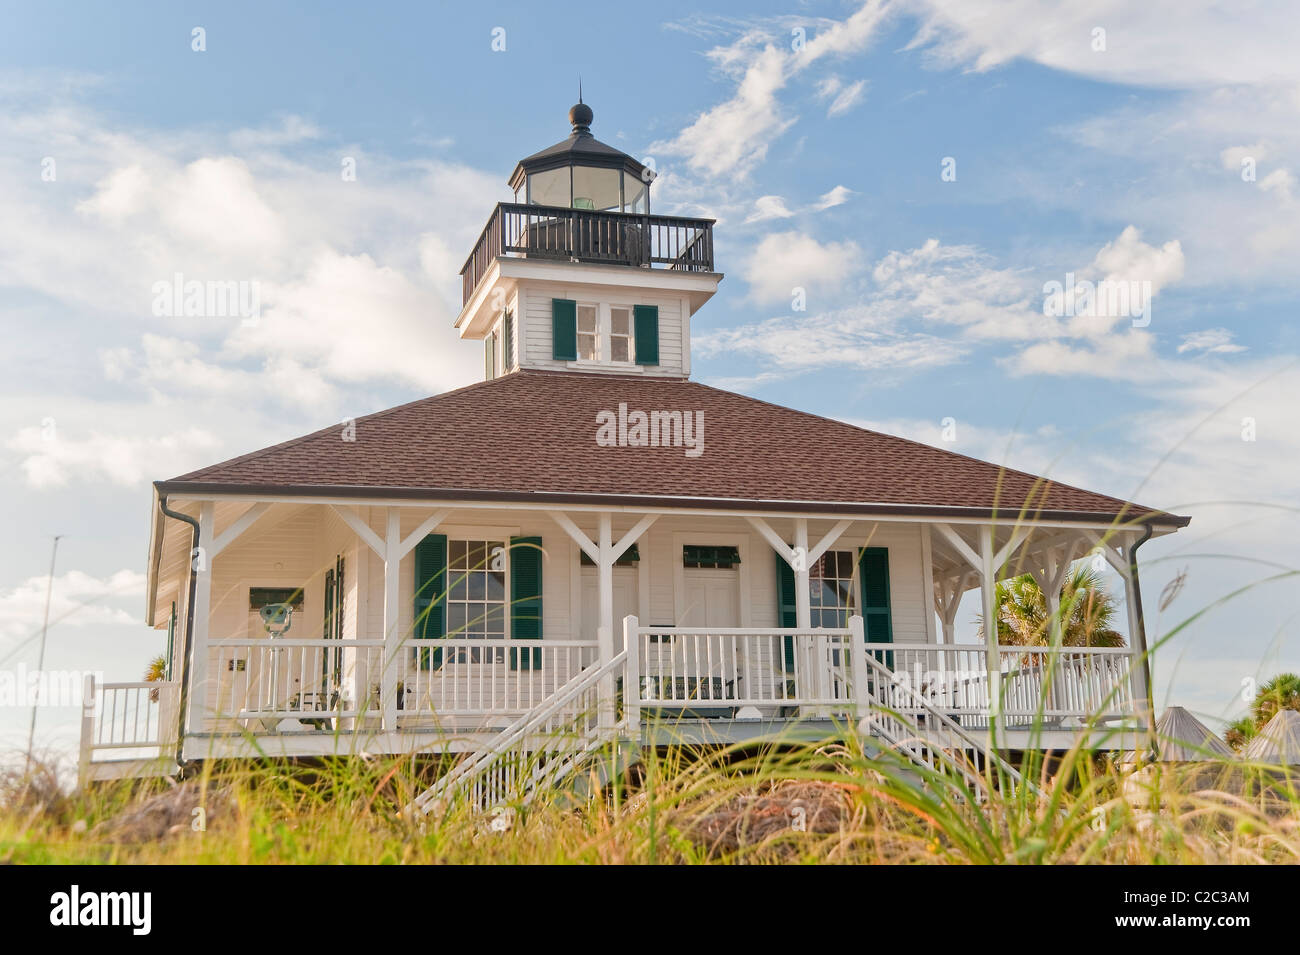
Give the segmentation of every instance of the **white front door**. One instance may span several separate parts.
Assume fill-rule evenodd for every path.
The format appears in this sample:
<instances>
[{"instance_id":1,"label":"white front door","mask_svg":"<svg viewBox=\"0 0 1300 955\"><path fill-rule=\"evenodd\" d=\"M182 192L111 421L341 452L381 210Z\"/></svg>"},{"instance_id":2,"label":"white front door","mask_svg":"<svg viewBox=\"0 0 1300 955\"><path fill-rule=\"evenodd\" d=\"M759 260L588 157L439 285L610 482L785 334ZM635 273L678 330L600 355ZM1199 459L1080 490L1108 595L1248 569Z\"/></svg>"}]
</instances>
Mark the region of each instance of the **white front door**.
<instances>
[{"instance_id":1,"label":"white front door","mask_svg":"<svg viewBox=\"0 0 1300 955\"><path fill-rule=\"evenodd\" d=\"M739 571L735 568L723 569L685 568L683 572L685 587L684 614L677 625L688 628L715 627L735 628L740 625Z\"/></svg>"},{"instance_id":2,"label":"white front door","mask_svg":"<svg viewBox=\"0 0 1300 955\"><path fill-rule=\"evenodd\" d=\"M613 569L614 644L616 651L623 646L622 622L625 616L638 614L637 571L634 567L617 567ZM599 581L597 568L584 566L581 570L581 640L597 641L597 629L600 625L599 612Z\"/></svg>"}]
</instances>

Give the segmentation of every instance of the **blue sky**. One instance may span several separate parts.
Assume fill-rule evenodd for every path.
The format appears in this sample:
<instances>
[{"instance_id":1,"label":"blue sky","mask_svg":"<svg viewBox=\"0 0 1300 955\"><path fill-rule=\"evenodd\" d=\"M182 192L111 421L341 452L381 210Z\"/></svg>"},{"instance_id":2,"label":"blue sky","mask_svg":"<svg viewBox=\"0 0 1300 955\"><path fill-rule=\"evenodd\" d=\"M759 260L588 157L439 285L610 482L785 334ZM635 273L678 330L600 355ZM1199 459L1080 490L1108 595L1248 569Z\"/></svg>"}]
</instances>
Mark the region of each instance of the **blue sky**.
<instances>
[{"instance_id":1,"label":"blue sky","mask_svg":"<svg viewBox=\"0 0 1300 955\"><path fill-rule=\"evenodd\" d=\"M1095 4L902 2L886 3L570 5L563 14L533 5L102 4L9 5L0 45L0 299L9 345L0 356L0 472L9 542L0 558L0 666L34 660L51 534L63 532L47 664L132 680L161 642L141 625L150 481L477 378L480 351L453 336L461 264L517 159L564 137L580 73L598 137L655 164L654 211L715 216L722 291L695 319L694 378L1193 515L1192 529L1143 549L1150 624L1159 633L1211 605L1157 658L1157 697L1217 718L1240 712L1242 680L1299 667L1296 579L1268 582L1221 606L1224 594L1298 565L1295 505L1300 483L1296 167L1300 160L1300 78L1289 43L1298 15L1279 2L1223 13L1205 3ZM261 281L265 315L258 325L151 315L151 285L175 274ZM1087 324L1043 317L1044 284L1067 275L1149 283L1150 325L1111 316ZM75 733L76 710L43 713L40 738L61 746ZM1186 569L1187 585L1164 614L1156 610L1164 583ZM0 710L3 743L19 742L26 714ZM341 180L343 157L356 159L356 182ZM806 290L807 311L791 310L792 288ZM192 50L193 28L204 28L206 50ZM956 419L956 441L940 437L947 417ZM940 178L945 158L955 160L955 181Z\"/></svg>"}]
</instances>

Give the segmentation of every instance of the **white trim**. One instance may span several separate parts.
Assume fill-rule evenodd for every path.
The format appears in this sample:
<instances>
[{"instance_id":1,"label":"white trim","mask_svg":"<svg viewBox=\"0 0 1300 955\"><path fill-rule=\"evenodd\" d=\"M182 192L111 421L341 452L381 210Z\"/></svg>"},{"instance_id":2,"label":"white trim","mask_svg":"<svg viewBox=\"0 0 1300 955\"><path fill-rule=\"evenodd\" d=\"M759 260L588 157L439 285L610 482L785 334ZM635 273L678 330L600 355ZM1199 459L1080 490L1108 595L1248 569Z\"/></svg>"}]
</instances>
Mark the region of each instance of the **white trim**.
<instances>
[{"instance_id":1,"label":"white trim","mask_svg":"<svg viewBox=\"0 0 1300 955\"><path fill-rule=\"evenodd\" d=\"M219 492L189 494L175 490L169 496L169 502L214 502L260 500L270 503L318 504L349 508L368 506L411 508L449 507L459 510L523 510L538 513L548 513L561 509L571 512L600 513L656 514L702 517L758 517L768 519L798 519L839 521L845 517L844 512L834 509L841 505L870 506L875 502L825 502L736 500L740 504L754 507L717 508L644 504L600 504L553 501L471 501L453 498L333 497L326 495L260 495ZM991 521L986 515L936 517L921 513L883 513L864 512L852 514L852 520L885 523L937 523L983 526ZM1081 531L1090 529L1110 533L1117 533L1115 522L1102 521L1026 520L1018 522L1023 527ZM792 511L779 509L791 505L813 504L831 509L824 511ZM1154 523L1155 536L1176 532L1180 526ZM684 497L661 497L666 501L699 499ZM1124 525L1123 531L1133 532L1135 527Z\"/></svg>"}]
</instances>

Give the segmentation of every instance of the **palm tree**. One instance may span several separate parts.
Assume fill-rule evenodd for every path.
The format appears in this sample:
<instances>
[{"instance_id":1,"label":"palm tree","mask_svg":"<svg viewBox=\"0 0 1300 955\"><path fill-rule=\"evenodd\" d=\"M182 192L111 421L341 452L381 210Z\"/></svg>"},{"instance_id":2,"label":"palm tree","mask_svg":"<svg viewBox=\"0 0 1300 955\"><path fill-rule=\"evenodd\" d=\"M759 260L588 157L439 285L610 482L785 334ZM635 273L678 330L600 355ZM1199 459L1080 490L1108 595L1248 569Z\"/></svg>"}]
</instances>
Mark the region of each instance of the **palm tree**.
<instances>
[{"instance_id":1,"label":"palm tree","mask_svg":"<svg viewBox=\"0 0 1300 955\"><path fill-rule=\"evenodd\" d=\"M144 682L163 682L166 678L166 661L164 656L160 654L150 660L143 675ZM153 703L159 700L159 692L157 688L150 690L150 699Z\"/></svg>"},{"instance_id":2,"label":"palm tree","mask_svg":"<svg viewBox=\"0 0 1300 955\"><path fill-rule=\"evenodd\" d=\"M1292 673L1281 673L1259 687L1252 708L1252 713L1256 730L1260 729L1270 721L1280 709L1300 710L1300 675Z\"/></svg>"},{"instance_id":3,"label":"palm tree","mask_svg":"<svg viewBox=\"0 0 1300 955\"><path fill-rule=\"evenodd\" d=\"M1250 715L1242 717L1229 725L1224 734L1225 741L1235 750L1240 750L1282 709L1300 710L1300 675L1293 673L1281 673L1259 686L1252 704Z\"/></svg>"},{"instance_id":4,"label":"palm tree","mask_svg":"<svg viewBox=\"0 0 1300 955\"><path fill-rule=\"evenodd\" d=\"M1247 716L1239 719L1229 725L1224 734L1224 739L1233 750L1239 751L1253 738L1257 731L1257 727L1253 717Z\"/></svg>"},{"instance_id":5,"label":"palm tree","mask_svg":"<svg viewBox=\"0 0 1300 955\"><path fill-rule=\"evenodd\" d=\"M1061 590L1060 607L1063 646L1121 647L1125 645L1124 637L1111 626L1119 610L1115 600L1103 587L1101 575L1085 563L1071 570ZM1024 646L1045 646L1051 643L1051 625L1046 596L1031 574L1024 574L998 584L995 597L998 607L998 644ZM983 637L983 624L981 620L979 636Z\"/></svg>"}]
</instances>

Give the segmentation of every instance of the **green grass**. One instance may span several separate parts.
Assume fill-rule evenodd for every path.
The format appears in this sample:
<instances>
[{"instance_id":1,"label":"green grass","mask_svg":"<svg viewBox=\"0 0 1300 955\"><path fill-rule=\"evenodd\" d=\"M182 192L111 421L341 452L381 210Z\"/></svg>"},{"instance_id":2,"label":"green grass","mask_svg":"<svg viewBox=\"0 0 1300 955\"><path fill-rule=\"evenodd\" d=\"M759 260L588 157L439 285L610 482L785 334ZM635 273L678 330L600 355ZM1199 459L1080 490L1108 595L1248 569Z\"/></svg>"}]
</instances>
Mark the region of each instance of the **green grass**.
<instances>
[{"instance_id":1,"label":"green grass","mask_svg":"<svg viewBox=\"0 0 1300 955\"><path fill-rule=\"evenodd\" d=\"M1048 766L1035 757L1024 768L1038 786L990 793L986 799L949 777L920 773L900 757L864 754L849 737L816 745L704 751L676 747L648 755L633 777L586 800L558 790L494 818L456 804L444 814L411 819L401 809L430 782L435 771L406 759L340 760L307 765L270 762L208 767L190 783L203 793L207 831L194 831L188 804L177 809L170 834L120 827L125 816L162 792L176 792L164 782L102 784L77 795L62 792L45 771L28 780L15 773L0 788L0 862L5 863L726 863L872 863L939 864L1036 863L1292 863L1300 859L1300 795L1274 774L1233 763L1201 764L1197 771L1150 768L1135 776L1110 762L1076 751Z\"/></svg>"}]
</instances>

